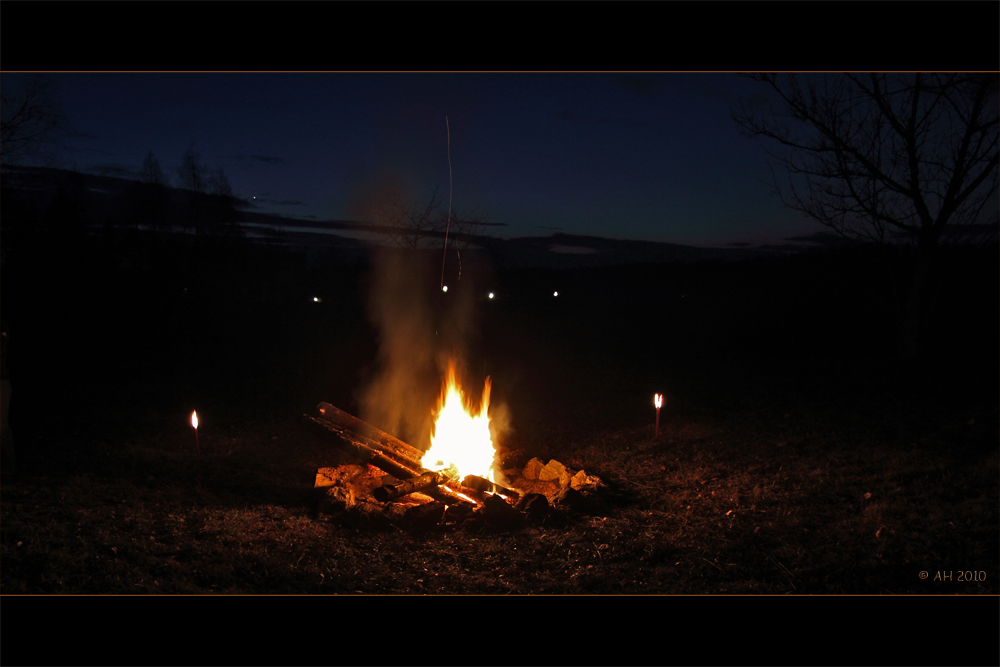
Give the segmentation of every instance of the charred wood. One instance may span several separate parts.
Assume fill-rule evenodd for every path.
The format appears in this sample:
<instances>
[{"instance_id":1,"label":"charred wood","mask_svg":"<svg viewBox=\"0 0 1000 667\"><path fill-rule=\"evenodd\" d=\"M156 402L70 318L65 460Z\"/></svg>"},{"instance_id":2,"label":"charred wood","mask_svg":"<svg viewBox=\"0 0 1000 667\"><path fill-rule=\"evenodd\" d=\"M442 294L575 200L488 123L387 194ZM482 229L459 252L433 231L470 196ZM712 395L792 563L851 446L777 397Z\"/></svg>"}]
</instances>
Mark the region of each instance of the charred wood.
<instances>
[{"instance_id":1,"label":"charred wood","mask_svg":"<svg viewBox=\"0 0 1000 667\"><path fill-rule=\"evenodd\" d=\"M378 501L386 502L411 493L431 489L447 482L449 478L445 472L436 472L430 471L417 476L394 484L384 485L373 490L373 495Z\"/></svg>"},{"instance_id":2,"label":"charred wood","mask_svg":"<svg viewBox=\"0 0 1000 667\"><path fill-rule=\"evenodd\" d=\"M381 443L369 439L337 425L325 419L316 418L309 415L303 415L302 423L309 431L326 441L336 445L361 460L370 463L396 478L404 481L420 477L428 473L440 475L422 468L419 464L407 459L398 459L392 456L392 449L383 448ZM412 493L419 490L437 500L451 505L471 502L444 487L432 484L421 489L414 488L405 493ZM448 479L442 476L437 484L441 484Z\"/></svg>"},{"instance_id":3,"label":"charred wood","mask_svg":"<svg viewBox=\"0 0 1000 667\"><path fill-rule=\"evenodd\" d=\"M510 506L507 502L497 495L490 495L485 500L483 504L483 515L487 522L502 528L513 528L521 526L525 520L525 516L520 512Z\"/></svg>"},{"instance_id":4,"label":"charred wood","mask_svg":"<svg viewBox=\"0 0 1000 667\"><path fill-rule=\"evenodd\" d=\"M518 500L520 496L518 493L486 479L475 475L467 475L462 481L463 486L483 492L496 493L506 497Z\"/></svg>"},{"instance_id":5,"label":"charred wood","mask_svg":"<svg viewBox=\"0 0 1000 667\"><path fill-rule=\"evenodd\" d=\"M433 489L429 489L422 492L436 499L441 501L450 506L461 506L474 507L476 502L460 496L454 491L447 486L443 485Z\"/></svg>"},{"instance_id":6,"label":"charred wood","mask_svg":"<svg viewBox=\"0 0 1000 667\"><path fill-rule=\"evenodd\" d=\"M463 497L468 499L477 504L481 504L487 495L482 492L477 490L463 485L457 480L451 480L446 485L438 488L446 489L454 494L458 497Z\"/></svg>"},{"instance_id":7,"label":"charred wood","mask_svg":"<svg viewBox=\"0 0 1000 667\"><path fill-rule=\"evenodd\" d=\"M439 502L434 502L410 508L406 512L403 518L404 524L411 530L418 531L429 530L441 523L447 511L447 507L443 504Z\"/></svg>"},{"instance_id":8,"label":"charred wood","mask_svg":"<svg viewBox=\"0 0 1000 667\"><path fill-rule=\"evenodd\" d=\"M549 504L545 495L537 493L526 493L514 507L517 510L525 513L526 517L529 521L537 521L544 520L549 512Z\"/></svg>"}]
</instances>

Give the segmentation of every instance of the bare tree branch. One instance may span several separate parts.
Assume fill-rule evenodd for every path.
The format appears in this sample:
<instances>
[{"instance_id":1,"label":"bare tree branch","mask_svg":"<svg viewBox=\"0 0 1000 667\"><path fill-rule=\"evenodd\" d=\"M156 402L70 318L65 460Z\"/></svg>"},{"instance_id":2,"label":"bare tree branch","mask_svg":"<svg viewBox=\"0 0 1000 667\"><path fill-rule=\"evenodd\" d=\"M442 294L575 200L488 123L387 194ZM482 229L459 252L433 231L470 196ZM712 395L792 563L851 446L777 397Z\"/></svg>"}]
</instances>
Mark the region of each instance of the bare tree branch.
<instances>
[{"instance_id":1,"label":"bare tree branch","mask_svg":"<svg viewBox=\"0 0 1000 667\"><path fill-rule=\"evenodd\" d=\"M419 249L439 246L443 241L448 221L442 199L436 187L426 203L406 204L398 193L389 198L376 214L374 221L392 244L402 248ZM451 219L451 231L448 242L449 248L462 249L470 247L474 242L474 238L483 234L484 229L488 224L488 217L480 211L472 211L461 214L453 212Z\"/></svg>"},{"instance_id":2,"label":"bare tree branch","mask_svg":"<svg viewBox=\"0 0 1000 667\"><path fill-rule=\"evenodd\" d=\"M941 287L933 282L939 270L938 246L941 242L978 244L997 238L1000 222L995 198L1000 185L1000 79L994 74L966 73L898 74L873 73L866 75L751 75L769 89L771 99L741 100L732 115L745 134L760 140L771 159L773 186L785 204L808 215L846 237L871 240L886 244L902 243L915 245L914 264L905 294L900 290L903 337L911 349L917 332L926 321L929 309ZM780 186L776 171L787 173L787 186Z\"/></svg>"},{"instance_id":3,"label":"bare tree branch","mask_svg":"<svg viewBox=\"0 0 1000 667\"><path fill-rule=\"evenodd\" d=\"M23 89L11 92L9 83L5 79L3 91L0 95L0 156L5 164L11 164L40 159L51 161L71 133L71 125L49 79L39 75L33 75L24 79Z\"/></svg>"}]
</instances>

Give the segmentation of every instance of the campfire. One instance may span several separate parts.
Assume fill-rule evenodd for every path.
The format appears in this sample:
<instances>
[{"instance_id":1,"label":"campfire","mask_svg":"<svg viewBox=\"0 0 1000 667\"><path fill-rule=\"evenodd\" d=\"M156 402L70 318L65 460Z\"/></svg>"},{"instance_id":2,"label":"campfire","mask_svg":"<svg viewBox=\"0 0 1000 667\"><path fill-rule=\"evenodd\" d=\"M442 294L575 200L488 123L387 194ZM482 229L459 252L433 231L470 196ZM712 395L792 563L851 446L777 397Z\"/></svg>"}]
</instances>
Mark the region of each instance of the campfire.
<instances>
[{"instance_id":1,"label":"campfire","mask_svg":"<svg viewBox=\"0 0 1000 667\"><path fill-rule=\"evenodd\" d=\"M319 469L315 487L324 489L329 496L348 508L361 503L378 503L390 514L404 507L423 517L423 523L439 524L446 513L460 518L480 514L496 523L513 525L547 510L552 503L579 504L586 493L595 490L601 481L581 470L574 473L557 461L543 462L533 458L522 470L516 465L520 452L501 452L494 442L490 430L489 404L491 385L487 377L478 406L472 403L458 383L453 363L448 370L434 415L429 447L423 451L327 403L320 403L314 415L303 415L302 422L311 432L368 465ZM514 489L505 487L507 478L517 480Z\"/></svg>"},{"instance_id":2,"label":"campfire","mask_svg":"<svg viewBox=\"0 0 1000 667\"><path fill-rule=\"evenodd\" d=\"M454 363L449 365L447 378L435 417L430 449L423 455L421 462L425 468L439 472L453 470L460 479L470 475L487 479L494 483L494 467L496 463L496 452L489 428L488 412L490 391L490 379L486 379L478 414L473 414L463 392L456 382Z\"/></svg>"}]
</instances>

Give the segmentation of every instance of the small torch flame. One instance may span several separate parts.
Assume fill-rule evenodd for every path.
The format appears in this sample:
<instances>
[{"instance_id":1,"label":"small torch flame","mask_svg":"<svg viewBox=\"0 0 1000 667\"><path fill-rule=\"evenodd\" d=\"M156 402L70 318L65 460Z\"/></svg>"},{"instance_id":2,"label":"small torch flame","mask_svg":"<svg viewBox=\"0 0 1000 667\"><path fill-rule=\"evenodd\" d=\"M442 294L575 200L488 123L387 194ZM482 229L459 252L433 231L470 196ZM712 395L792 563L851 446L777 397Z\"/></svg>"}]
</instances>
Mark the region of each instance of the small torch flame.
<instances>
[{"instance_id":1,"label":"small torch flame","mask_svg":"<svg viewBox=\"0 0 1000 667\"><path fill-rule=\"evenodd\" d=\"M656 410L655 433L654 438L658 439L659 431L659 420L660 410L662 403L662 394L654 394L654 403Z\"/></svg>"},{"instance_id":2,"label":"small torch flame","mask_svg":"<svg viewBox=\"0 0 1000 667\"><path fill-rule=\"evenodd\" d=\"M191 424L194 429L195 433L196 443L196 452L200 455L200 447L198 435L198 420L197 416L196 411L193 411L191 417Z\"/></svg>"}]
</instances>

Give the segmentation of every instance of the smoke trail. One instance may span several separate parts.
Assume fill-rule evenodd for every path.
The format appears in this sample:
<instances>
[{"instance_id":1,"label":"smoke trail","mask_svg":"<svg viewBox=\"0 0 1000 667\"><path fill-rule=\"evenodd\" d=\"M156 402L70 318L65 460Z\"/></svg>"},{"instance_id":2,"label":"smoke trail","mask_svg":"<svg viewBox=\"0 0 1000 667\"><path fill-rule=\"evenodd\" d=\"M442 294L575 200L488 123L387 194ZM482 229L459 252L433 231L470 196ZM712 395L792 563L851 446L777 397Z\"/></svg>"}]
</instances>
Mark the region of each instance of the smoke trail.
<instances>
[{"instance_id":1,"label":"smoke trail","mask_svg":"<svg viewBox=\"0 0 1000 667\"><path fill-rule=\"evenodd\" d=\"M430 407L435 404L439 379L433 312L428 300L428 287L433 286L433 277L428 285L429 264L418 254L390 248L380 248L374 251L369 298L369 318L378 331L379 343L375 374L362 390L359 400L363 419L419 447L426 447L430 426Z\"/></svg>"},{"instance_id":2,"label":"smoke trail","mask_svg":"<svg viewBox=\"0 0 1000 667\"><path fill-rule=\"evenodd\" d=\"M431 426L449 363L456 364L457 378L474 410L478 411L484 379L482 360L471 364L480 334L475 285L477 281L474 271L457 280L451 271L447 277L448 291L442 292L443 267L435 266L440 259L436 249L422 250L374 246L368 283L368 316L378 335L378 352L372 371L357 394L361 418L420 448L429 448ZM392 225L392 217L411 204L412 191L407 178L386 170L358 189L348 207L357 219Z\"/></svg>"},{"instance_id":3,"label":"smoke trail","mask_svg":"<svg viewBox=\"0 0 1000 667\"><path fill-rule=\"evenodd\" d=\"M369 317L378 332L378 352L373 374L359 393L359 403L363 419L420 448L429 447L432 412L436 407L449 362L455 362L458 380L473 408L478 409L484 378L467 364L470 345L475 343L479 332L473 280L468 279L452 286L446 294L438 289L434 253L391 248L379 248L374 251L369 284Z\"/></svg>"}]
</instances>

